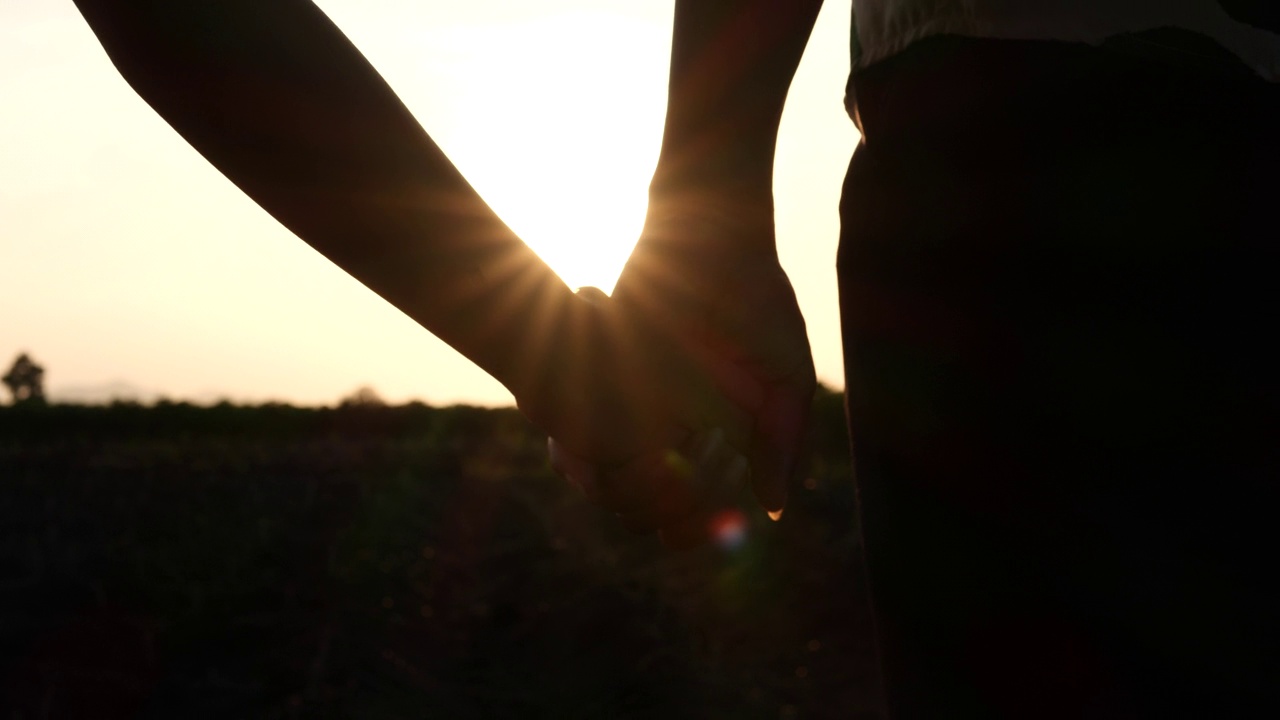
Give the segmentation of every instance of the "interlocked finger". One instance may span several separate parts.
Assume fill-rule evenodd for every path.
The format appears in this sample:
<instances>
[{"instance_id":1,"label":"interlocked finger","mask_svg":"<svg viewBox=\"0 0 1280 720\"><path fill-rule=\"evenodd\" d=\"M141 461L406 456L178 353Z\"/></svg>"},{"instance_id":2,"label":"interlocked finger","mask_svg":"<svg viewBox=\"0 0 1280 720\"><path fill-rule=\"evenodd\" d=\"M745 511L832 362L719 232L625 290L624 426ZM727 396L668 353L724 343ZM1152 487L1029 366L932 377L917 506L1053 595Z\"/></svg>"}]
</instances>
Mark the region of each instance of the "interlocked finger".
<instances>
[{"instance_id":1,"label":"interlocked finger","mask_svg":"<svg viewBox=\"0 0 1280 720\"><path fill-rule=\"evenodd\" d=\"M713 538L716 533L716 518L727 512L736 512L738 499L750 476L750 469L744 457L737 455L717 469L715 486L703 496L702 501L688 514L659 528L663 544L670 548L681 549L697 546Z\"/></svg>"},{"instance_id":2,"label":"interlocked finger","mask_svg":"<svg viewBox=\"0 0 1280 720\"><path fill-rule=\"evenodd\" d=\"M732 473L735 461L745 468L745 460L727 444L721 431L713 430L695 434L677 451L666 451L648 463L632 463L620 469L604 473L602 481L614 498L627 503L613 507L626 527L634 532L650 532L681 521L707 502Z\"/></svg>"},{"instance_id":3,"label":"interlocked finger","mask_svg":"<svg viewBox=\"0 0 1280 720\"><path fill-rule=\"evenodd\" d=\"M553 438L548 438L548 452L551 466L559 474L583 492L591 502L598 502L599 495L597 477L598 473L594 464L580 458L566 450Z\"/></svg>"}]
</instances>

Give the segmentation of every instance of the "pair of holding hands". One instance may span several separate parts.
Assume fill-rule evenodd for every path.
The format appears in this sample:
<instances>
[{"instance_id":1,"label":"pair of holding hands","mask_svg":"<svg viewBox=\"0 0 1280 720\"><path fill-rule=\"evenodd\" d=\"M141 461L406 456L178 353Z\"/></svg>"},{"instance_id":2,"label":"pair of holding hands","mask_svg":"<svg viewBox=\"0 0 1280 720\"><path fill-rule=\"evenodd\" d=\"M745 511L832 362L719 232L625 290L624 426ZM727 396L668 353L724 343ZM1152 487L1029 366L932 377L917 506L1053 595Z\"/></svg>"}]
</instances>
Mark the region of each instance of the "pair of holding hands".
<instances>
[{"instance_id":1,"label":"pair of holding hands","mask_svg":"<svg viewBox=\"0 0 1280 720\"><path fill-rule=\"evenodd\" d=\"M682 228L666 232L646 231L622 274L612 298L592 287L578 291L574 322L564 349L556 353L537 392L517 398L522 411L550 434L551 466L584 491L592 502L617 514L626 528L639 533L658 531L665 545L686 548L709 539L714 516L735 503L748 482L761 506L776 519L785 505L789 482L798 471L815 377L805 326L791 285L773 253L771 222L767 243L739 242L742 231L726 233L702 226L703 236L688 235Z\"/></svg>"}]
</instances>

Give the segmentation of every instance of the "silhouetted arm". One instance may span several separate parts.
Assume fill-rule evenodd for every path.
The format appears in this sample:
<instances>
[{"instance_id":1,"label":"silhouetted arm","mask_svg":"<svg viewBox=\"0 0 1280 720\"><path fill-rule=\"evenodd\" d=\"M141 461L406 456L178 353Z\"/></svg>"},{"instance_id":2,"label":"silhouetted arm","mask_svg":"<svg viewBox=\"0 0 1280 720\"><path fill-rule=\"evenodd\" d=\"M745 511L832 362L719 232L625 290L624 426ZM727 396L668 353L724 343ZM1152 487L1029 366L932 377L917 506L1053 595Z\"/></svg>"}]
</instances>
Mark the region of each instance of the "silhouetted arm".
<instances>
[{"instance_id":1,"label":"silhouetted arm","mask_svg":"<svg viewBox=\"0 0 1280 720\"><path fill-rule=\"evenodd\" d=\"M734 220L737 224L772 223L772 179L777 136L786 96L822 4L822 0L676 0L667 113L658 165L650 189L649 225L660 225L666 218L698 215L718 221ZM731 239L715 237L681 238L681 244L706 244L725 239L739 244L739 250L773 254L772 238L744 236Z\"/></svg>"},{"instance_id":2,"label":"silhouetted arm","mask_svg":"<svg viewBox=\"0 0 1280 720\"><path fill-rule=\"evenodd\" d=\"M755 492L766 509L779 510L785 502L787 482L795 472L815 379L805 326L789 281L778 262L775 244L772 182L777 136L787 92L822 4L821 0L676 0L667 116L659 161L650 188L650 202L644 231L617 284L613 298L632 313L659 321L665 331L692 354L701 358L724 392L755 419L748 448Z\"/></svg>"},{"instance_id":3,"label":"silhouetted arm","mask_svg":"<svg viewBox=\"0 0 1280 720\"><path fill-rule=\"evenodd\" d=\"M300 238L498 379L520 398L539 375L569 313L577 306L569 289L483 202L368 62L320 10L307 0L74 0L124 79L185 139L244 192Z\"/></svg>"},{"instance_id":4,"label":"silhouetted arm","mask_svg":"<svg viewBox=\"0 0 1280 720\"><path fill-rule=\"evenodd\" d=\"M605 305L577 299L557 276L487 207L365 59L320 10L306 0L74 0L126 81L182 136L241 189L299 237L505 384L531 420L595 462L618 462L686 438L693 429L729 425L737 413L702 375L679 355L628 332Z\"/></svg>"}]
</instances>

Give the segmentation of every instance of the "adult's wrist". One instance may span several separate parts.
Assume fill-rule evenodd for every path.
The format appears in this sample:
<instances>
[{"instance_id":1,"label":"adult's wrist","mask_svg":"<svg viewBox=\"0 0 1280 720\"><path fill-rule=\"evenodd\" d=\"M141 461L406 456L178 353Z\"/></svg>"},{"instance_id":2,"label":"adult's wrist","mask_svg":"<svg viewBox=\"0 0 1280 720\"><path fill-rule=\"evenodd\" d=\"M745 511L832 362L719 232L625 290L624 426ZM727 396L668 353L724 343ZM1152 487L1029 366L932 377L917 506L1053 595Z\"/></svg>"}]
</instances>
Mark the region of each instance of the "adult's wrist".
<instances>
[{"instance_id":1,"label":"adult's wrist","mask_svg":"<svg viewBox=\"0 0 1280 720\"><path fill-rule=\"evenodd\" d=\"M714 132L698 134L680 141L666 137L649 188L650 203L661 202L691 194L706 197L712 200L729 201L742 198L772 198L772 188L776 133L760 133L758 137L744 135L739 128L721 128Z\"/></svg>"},{"instance_id":2,"label":"adult's wrist","mask_svg":"<svg viewBox=\"0 0 1280 720\"><path fill-rule=\"evenodd\" d=\"M714 183L671 182L656 179L651 186L645 223L637 248L638 252L660 248L677 254L710 252L716 257L728 253L740 253L776 255L774 244L774 208L771 184L745 182L739 179Z\"/></svg>"}]
</instances>

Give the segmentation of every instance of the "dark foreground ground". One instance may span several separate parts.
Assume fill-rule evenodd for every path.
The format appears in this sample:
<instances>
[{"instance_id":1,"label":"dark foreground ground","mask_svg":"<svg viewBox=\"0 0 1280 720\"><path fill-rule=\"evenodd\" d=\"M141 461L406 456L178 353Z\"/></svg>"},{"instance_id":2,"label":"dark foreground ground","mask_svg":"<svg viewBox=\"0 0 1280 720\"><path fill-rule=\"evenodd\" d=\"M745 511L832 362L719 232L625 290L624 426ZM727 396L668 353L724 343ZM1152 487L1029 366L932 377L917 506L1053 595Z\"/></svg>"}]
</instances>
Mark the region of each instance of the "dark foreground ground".
<instances>
[{"instance_id":1,"label":"dark foreground ground","mask_svg":"<svg viewBox=\"0 0 1280 720\"><path fill-rule=\"evenodd\" d=\"M874 703L866 597L859 566L848 455L838 397L827 393L817 400L813 460L807 480L777 524L748 507L749 528L744 546L665 552L653 538L632 537L555 477L546 464L544 441L515 411L460 408L349 406L331 410L219 406L0 408L0 720L23 718L868 718Z\"/></svg>"}]
</instances>

